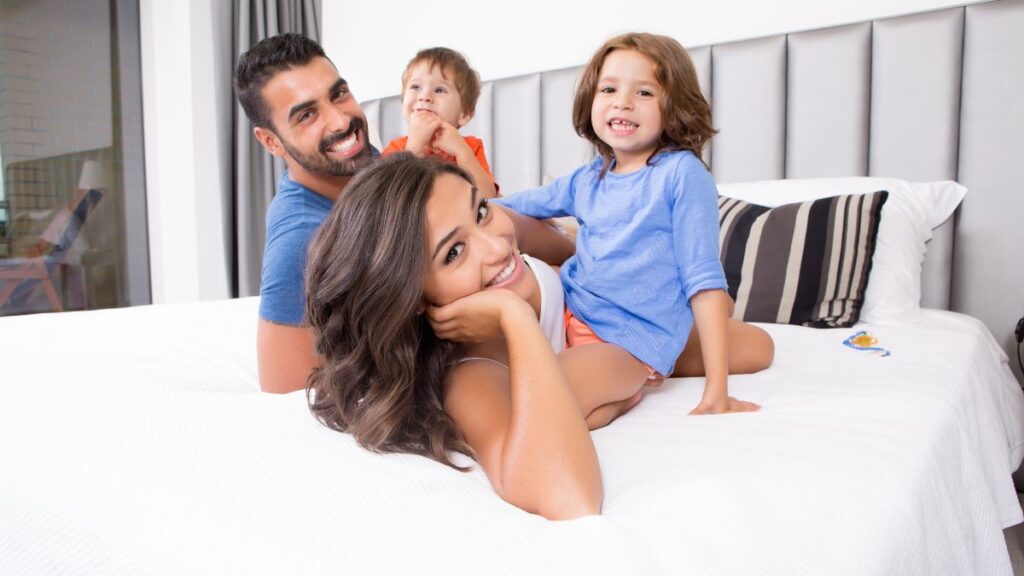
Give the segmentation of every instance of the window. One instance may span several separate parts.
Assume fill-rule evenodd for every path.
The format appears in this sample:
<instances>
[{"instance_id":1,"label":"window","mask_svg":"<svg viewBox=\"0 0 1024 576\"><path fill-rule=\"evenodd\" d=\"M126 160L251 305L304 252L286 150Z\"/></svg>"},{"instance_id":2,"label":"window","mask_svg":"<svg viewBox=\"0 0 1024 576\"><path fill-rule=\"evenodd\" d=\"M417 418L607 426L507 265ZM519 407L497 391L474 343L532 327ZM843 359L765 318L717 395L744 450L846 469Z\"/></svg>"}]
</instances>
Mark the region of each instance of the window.
<instances>
[{"instance_id":1,"label":"window","mask_svg":"<svg viewBox=\"0 0 1024 576\"><path fill-rule=\"evenodd\" d=\"M116 307L150 302L142 138L138 0L4 0L0 5L0 159L3 171L0 187L0 315Z\"/></svg>"}]
</instances>

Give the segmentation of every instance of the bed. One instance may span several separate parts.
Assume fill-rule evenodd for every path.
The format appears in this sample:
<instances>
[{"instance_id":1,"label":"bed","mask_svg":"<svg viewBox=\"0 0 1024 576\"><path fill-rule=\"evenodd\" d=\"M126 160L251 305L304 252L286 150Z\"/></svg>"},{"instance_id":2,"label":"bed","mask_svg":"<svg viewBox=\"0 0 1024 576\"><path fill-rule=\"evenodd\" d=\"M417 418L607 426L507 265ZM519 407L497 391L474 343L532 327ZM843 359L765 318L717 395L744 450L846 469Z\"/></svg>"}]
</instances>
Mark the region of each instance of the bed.
<instances>
[{"instance_id":1,"label":"bed","mask_svg":"<svg viewBox=\"0 0 1024 576\"><path fill-rule=\"evenodd\" d=\"M881 186L889 191L862 320L855 327L820 329L763 322L776 343L776 364L762 373L730 378L730 391L764 406L759 413L687 418L703 391L701 379L673 379L650 391L634 410L594 435L606 485L603 516L553 523L501 502L479 469L464 474L418 456L371 454L312 419L302 392L279 396L259 393L255 367L256 298L0 319L0 574L176 574L346 573L351 574L1011 574L1003 529L1023 521L1011 475L1024 456L1024 398L1000 344L981 321L949 309L955 252L963 249L952 211L982 191L971 185L966 200L956 185L846 178L869 175L933 182L973 175L948 124L949 88L908 117L912 130L888 133L883 115L902 105L904 59L921 46L877 60L907 37L962 49L965 8L694 50L702 75L713 90L719 134L708 158L719 182L761 182L721 186L721 193L777 206L834 193L865 193ZM585 152L552 117L566 110L574 70L489 82L474 128L490 145L495 174L506 192L526 187L576 166ZM842 99L827 91L793 105L807 83L831 88L829 58L845 58L856 73L844 86L863 86L863 71L875 70L874 86ZM394 100L364 103L384 141L394 132ZM752 73L765 109L752 110L739 98ZM999 15L991 21L1019 22L1021 2L998 2ZM848 345L863 330L878 339L872 347ZM770 86L783 86L790 99L776 99ZM814 63L801 60L801 45L816 54ZM544 106L525 108L534 89ZM903 261L891 243L908 247ZM902 201L907 221L894 216ZM814 113L836 120L825 127ZM772 70L790 75L764 80Z\"/></svg>"},{"instance_id":2,"label":"bed","mask_svg":"<svg viewBox=\"0 0 1024 576\"><path fill-rule=\"evenodd\" d=\"M398 573L795 574L1010 574L1002 528L1022 521L1010 474L1020 460L1024 429L1024 400L989 332L975 319L947 311L925 311L915 325L868 326L893 355L881 358L842 345L853 329L820 330L765 323L777 344L777 363L765 373L731 378L731 391L765 406L761 413L699 418L685 416L703 391L700 379L673 380L648 395L635 410L594 435L606 483L604 516L552 523L501 502L479 469L465 475L421 457L371 454L310 418L303 392L278 397L257 392L255 366L255 299L239 300L3 319L0 336L3 349L21 351L6 361L0 400L0 574L161 574Z\"/></svg>"}]
</instances>

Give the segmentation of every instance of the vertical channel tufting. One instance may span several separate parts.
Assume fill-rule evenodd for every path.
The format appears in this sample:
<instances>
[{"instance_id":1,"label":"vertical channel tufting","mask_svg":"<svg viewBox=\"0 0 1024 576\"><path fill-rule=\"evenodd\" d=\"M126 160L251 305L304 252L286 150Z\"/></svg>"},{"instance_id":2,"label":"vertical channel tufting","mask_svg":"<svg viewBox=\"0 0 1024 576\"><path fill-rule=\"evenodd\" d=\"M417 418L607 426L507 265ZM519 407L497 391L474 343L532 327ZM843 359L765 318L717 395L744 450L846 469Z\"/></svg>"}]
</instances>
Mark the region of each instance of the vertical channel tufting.
<instances>
[{"instance_id":1,"label":"vertical channel tufting","mask_svg":"<svg viewBox=\"0 0 1024 576\"><path fill-rule=\"evenodd\" d=\"M869 174L873 176L898 177L913 180L956 179L963 28L963 7L911 16L876 21L873 29L871 124Z\"/></svg>"},{"instance_id":2,"label":"vertical channel tufting","mask_svg":"<svg viewBox=\"0 0 1024 576\"><path fill-rule=\"evenodd\" d=\"M922 181L956 179L959 132L964 13L963 7L910 16L876 21L873 27L871 128L869 162L869 174L873 176L896 177ZM949 248L953 235L952 221L936 231L928 250L943 257L926 259L922 272L922 306L948 309L950 297L949 268L952 256Z\"/></svg>"},{"instance_id":3,"label":"vertical channel tufting","mask_svg":"<svg viewBox=\"0 0 1024 576\"><path fill-rule=\"evenodd\" d=\"M713 173L718 182L735 182L783 178L785 167L785 96L786 39L783 35L717 46L712 51L712 74L713 114L719 133L712 141Z\"/></svg>"},{"instance_id":4,"label":"vertical channel tufting","mask_svg":"<svg viewBox=\"0 0 1024 576\"><path fill-rule=\"evenodd\" d=\"M863 176L867 174L870 83L871 24L863 23L847 26L790 35L788 41L786 159L786 178L849 176Z\"/></svg>"},{"instance_id":5,"label":"vertical channel tufting","mask_svg":"<svg viewBox=\"0 0 1024 576\"><path fill-rule=\"evenodd\" d=\"M401 100L400 96L379 99L380 105L380 136L384 147L392 140L405 134L406 131L401 109Z\"/></svg>"},{"instance_id":6,"label":"vertical channel tufting","mask_svg":"<svg viewBox=\"0 0 1024 576\"><path fill-rule=\"evenodd\" d=\"M493 133L493 81L482 84L480 93L473 118L459 131L465 136L476 136L483 141L488 163L492 165L493 172L494 153L492 143L494 142Z\"/></svg>"},{"instance_id":7,"label":"vertical channel tufting","mask_svg":"<svg viewBox=\"0 0 1024 576\"><path fill-rule=\"evenodd\" d=\"M380 136L380 107L379 100L374 100L361 104L361 107L367 122L367 130L369 139L371 144L379 149L383 146Z\"/></svg>"},{"instance_id":8,"label":"vertical channel tufting","mask_svg":"<svg viewBox=\"0 0 1024 576\"><path fill-rule=\"evenodd\" d=\"M495 81L492 88L492 100L493 140L483 142L493 156L492 170L503 194L538 186L541 182L540 149L541 113L540 109L541 75L536 74Z\"/></svg>"},{"instance_id":9,"label":"vertical channel tufting","mask_svg":"<svg viewBox=\"0 0 1024 576\"><path fill-rule=\"evenodd\" d=\"M711 46L689 49L687 50L694 65L701 88L702 93L707 101L711 103ZM705 163L711 166L711 144L709 143L705 148L702 155ZM711 123L717 127L714 117Z\"/></svg>"},{"instance_id":10,"label":"vertical channel tufting","mask_svg":"<svg viewBox=\"0 0 1024 576\"><path fill-rule=\"evenodd\" d=\"M588 142L576 135L572 121L572 109L577 79L583 67L541 73L541 178L554 178L567 174L591 158L591 147Z\"/></svg>"},{"instance_id":11,"label":"vertical channel tufting","mask_svg":"<svg viewBox=\"0 0 1024 576\"><path fill-rule=\"evenodd\" d=\"M1024 0L1004 1L973 5L966 8L961 130L958 178L969 190L959 214L952 309L978 317L989 326L996 338L1011 355L1016 353L1012 330L1024 304L1024 267L1019 253L1024 243L1024 136Z\"/></svg>"}]
</instances>

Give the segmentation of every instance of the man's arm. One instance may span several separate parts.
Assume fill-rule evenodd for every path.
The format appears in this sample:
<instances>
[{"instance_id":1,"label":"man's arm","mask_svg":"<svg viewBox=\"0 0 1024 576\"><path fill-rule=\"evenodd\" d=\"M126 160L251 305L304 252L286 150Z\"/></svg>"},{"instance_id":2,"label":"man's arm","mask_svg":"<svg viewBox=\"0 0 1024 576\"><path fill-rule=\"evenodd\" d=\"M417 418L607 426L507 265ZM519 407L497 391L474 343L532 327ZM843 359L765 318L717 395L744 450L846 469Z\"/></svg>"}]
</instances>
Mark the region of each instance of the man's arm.
<instances>
[{"instance_id":1,"label":"man's arm","mask_svg":"<svg viewBox=\"0 0 1024 576\"><path fill-rule=\"evenodd\" d=\"M512 221L515 228L517 243L521 251L552 265L559 266L575 253L575 244L573 240L551 226L534 218L520 214L502 206L506 213Z\"/></svg>"},{"instance_id":2,"label":"man's arm","mask_svg":"<svg viewBox=\"0 0 1024 576\"><path fill-rule=\"evenodd\" d=\"M271 322L261 318L258 322L257 333L257 350L260 388L265 392L286 393L305 388L308 377L313 368L320 364L319 356L315 353L313 332L310 328L301 326L290 326Z\"/></svg>"}]
</instances>

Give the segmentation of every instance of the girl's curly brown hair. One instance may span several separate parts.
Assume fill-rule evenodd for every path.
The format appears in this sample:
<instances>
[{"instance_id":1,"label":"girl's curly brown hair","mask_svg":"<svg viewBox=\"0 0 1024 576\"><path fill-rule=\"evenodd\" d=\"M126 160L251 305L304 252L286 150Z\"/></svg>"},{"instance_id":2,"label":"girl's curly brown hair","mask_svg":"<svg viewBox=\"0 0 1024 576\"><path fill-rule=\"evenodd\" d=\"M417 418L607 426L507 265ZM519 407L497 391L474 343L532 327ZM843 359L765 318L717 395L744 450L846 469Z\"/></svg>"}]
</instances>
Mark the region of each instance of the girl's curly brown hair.
<instances>
[{"instance_id":1,"label":"girl's curly brown hair","mask_svg":"<svg viewBox=\"0 0 1024 576\"><path fill-rule=\"evenodd\" d=\"M662 89L659 105L663 124L658 150L689 150L700 159L704 147L717 131L712 127L710 106L702 94L693 63L686 51L676 40L666 36L644 33L627 33L610 39L597 51L583 70L573 104L573 122L576 133L593 144L604 160L604 170L608 170L613 154L611 147L597 136L591 121L591 112L603 64L608 55L615 50L635 50L651 59L655 67L655 77Z\"/></svg>"}]
</instances>

